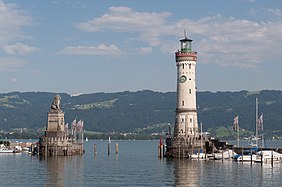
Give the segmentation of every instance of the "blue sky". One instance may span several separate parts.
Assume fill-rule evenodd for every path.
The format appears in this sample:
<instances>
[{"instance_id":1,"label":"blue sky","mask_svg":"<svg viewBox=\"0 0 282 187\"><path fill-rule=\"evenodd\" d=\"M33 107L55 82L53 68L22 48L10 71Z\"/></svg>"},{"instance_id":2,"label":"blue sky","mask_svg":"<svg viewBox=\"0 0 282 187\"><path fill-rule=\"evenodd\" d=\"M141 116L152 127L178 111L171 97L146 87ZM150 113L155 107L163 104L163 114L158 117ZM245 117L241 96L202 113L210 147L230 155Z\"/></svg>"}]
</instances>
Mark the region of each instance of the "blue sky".
<instances>
[{"instance_id":1,"label":"blue sky","mask_svg":"<svg viewBox=\"0 0 282 187\"><path fill-rule=\"evenodd\" d=\"M197 73L196 77L198 91L233 91L246 90L250 91L268 89L282 90L281 78L282 62L282 1L272 0L265 1L259 0L215 0L211 1L199 0L181 0L177 1L159 0L124 0L120 1L76 0L72 1L64 0L45 1L31 0L0 0L0 93L16 91L38 91L63 92L71 94L103 92L134 91L146 89L163 92L176 90L176 70L174 53L179 47L179 39L183 38L183 33L186 28L189 38L193 39L193 49L198 52Z\"/></svg>"}]
</instances>

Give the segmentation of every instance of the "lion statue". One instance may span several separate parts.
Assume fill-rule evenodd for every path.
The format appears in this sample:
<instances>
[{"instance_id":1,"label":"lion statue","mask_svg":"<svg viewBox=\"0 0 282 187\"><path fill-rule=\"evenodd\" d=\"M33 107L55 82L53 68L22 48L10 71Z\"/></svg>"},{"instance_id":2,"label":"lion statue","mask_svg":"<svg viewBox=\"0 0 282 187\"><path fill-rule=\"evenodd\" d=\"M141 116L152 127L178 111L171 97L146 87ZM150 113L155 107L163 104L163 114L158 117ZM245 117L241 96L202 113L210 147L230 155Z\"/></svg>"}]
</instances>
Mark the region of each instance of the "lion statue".
<instances>
[{"instance_id":1,"label":"lion statue","mask_svg":"<svg viewBox=\"0 0 282 187\"><path fill-rule=\"evenodd\" d=\"M61 110L60 107L60 101L61 97L58 95L56 95L53 100L51 107L51 110Z\"/></svg>"}]
</instances>

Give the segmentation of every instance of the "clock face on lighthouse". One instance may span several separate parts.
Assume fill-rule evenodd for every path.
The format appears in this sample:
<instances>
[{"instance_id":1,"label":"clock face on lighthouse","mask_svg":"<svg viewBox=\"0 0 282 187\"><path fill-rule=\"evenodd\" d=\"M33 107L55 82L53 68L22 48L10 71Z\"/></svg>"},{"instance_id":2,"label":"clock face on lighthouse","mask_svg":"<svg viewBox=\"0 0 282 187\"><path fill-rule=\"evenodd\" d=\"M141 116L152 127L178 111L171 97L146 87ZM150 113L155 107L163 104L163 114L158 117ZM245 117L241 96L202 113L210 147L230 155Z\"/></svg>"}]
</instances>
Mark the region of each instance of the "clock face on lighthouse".
<instances>
[{"instance_id":1,"label":"clock face on lighthouse","mask_svg":"<svg viewBox=\"0 0 282 187\"><path fill-rule=\"evenodd\" d=\"M183 83L187 80L186 76L182 75L179 80L181 82L179 83Z\"/></svg>"}]
</instances>

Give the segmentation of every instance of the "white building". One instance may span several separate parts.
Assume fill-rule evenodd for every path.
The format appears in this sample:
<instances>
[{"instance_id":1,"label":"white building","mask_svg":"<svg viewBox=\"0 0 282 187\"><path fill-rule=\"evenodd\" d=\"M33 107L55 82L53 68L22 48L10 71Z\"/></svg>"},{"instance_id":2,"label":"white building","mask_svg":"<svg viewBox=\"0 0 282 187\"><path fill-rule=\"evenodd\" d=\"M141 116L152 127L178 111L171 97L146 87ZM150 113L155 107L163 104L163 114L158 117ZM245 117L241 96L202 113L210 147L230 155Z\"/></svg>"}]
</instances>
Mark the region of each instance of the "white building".
<instances>
[{"instance_id":1,"label":"white building","mask_svg":"<svg viewBox=\"0 0 282 187\"><path fill-rule=\"evenodd\" d=\"M176 62L177 70L177 97L176 118L174 134L174 137L198 137L199 133L198 126L196 102L196 84L195 75L197 56L197 52L193 51L191 46L192 40L186 37L180 40L181 50L175 53Z\"/></svg>"}]
</instances>

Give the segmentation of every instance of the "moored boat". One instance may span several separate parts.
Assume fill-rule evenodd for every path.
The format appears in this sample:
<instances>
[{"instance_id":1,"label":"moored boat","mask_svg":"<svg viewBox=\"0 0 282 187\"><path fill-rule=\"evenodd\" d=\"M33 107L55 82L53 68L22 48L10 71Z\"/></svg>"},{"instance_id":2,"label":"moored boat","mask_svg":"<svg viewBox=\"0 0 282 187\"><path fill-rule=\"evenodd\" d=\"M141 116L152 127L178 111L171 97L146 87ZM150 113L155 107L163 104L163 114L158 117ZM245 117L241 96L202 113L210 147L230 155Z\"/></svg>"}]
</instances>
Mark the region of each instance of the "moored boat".
<instances>
[{"instance_id":1,"label":"moored boat","mask_svg":"<svg viewBox=\"0 0 282 187\"><path fill-rule=\"evenodd\" d=\"M0 149L0 153L14 153L16 152L12 149L7 148L5 147L1 147Z\"/></svg>"},{"instance_id":2,"label":"moored boat","mask_svg":"<svg viewBox=\"0 0 282 187\"><path fill-rule=\"evenodd\" d=\"M214 159L217 160L226 159L230 159L233 155L233 151L230 149L226 149L228 150L225 150L221 152L217 153L214 153Z\"/></svg>"},{"instance_id":3,"label":"moored boat","mask_svg":"<svg viewBox=\"0 0 282 187\"><path fill-rule=\"evenodd\" d=\"M199 152L201 153L195 153L190 155L190 158L193 159L205 159L206 157L205 153Z\"/></svg>"},{"instance_id":4,"label":"moored boat","mask_svg":"<svg viewBox=\"0 0 282 187\"><path fill-rule=\"evenodd\" d=\"M263 150L265 151L260 151L258 152L255 160L254 161L258 163L281 163L282 161L282 154L279 153L274 151L268 150Z\"/></svg>"}]
</instances>

